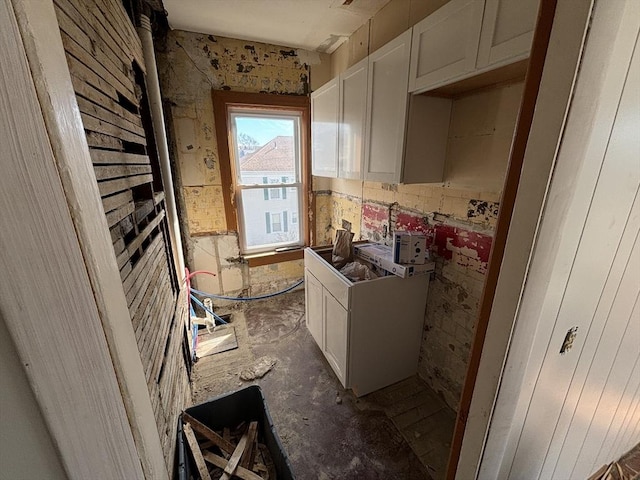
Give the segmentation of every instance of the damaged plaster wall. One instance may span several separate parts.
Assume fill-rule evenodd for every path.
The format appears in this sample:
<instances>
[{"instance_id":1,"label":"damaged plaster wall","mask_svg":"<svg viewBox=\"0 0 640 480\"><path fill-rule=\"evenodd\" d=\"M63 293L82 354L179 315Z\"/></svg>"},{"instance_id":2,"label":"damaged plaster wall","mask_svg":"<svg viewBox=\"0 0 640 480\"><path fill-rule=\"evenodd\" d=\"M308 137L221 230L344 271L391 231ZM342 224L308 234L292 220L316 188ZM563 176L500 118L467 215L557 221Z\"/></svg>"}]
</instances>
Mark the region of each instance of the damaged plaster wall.
<instances>
[{"instance_id":1,"label":"damaged plaster wall","mask_svg":"<svg viewBox=\"0 0 640 480\"><path fill-rule=\"evenodd\" d=\"M450 408L457 409L466 373L499 205L516 120L524 83L516 82L462 95L454 100L449 135L443 184L395 185L339 179L330 179L330 186L316 193L316 227L318 243L330 244L338 229L349 223L355 238L389 243L395 230L421 231L427 234L431 257L436 263L436 273L429 290L418 373L445 399ZM391 0L373 19L358 30L331 55L331 75L335 76L408 29L445 4L448 0Z\"/></svg>"},{"instance_id":2,"label":"damaged plaster wall","mask_svg":"<svg viewBox=\"0 0 640 480\"><path fill-rule=\"evenodd\" d=\"M199 289L216 294L263 293L287 286L303 276L303 261L286 262L265 267L250 268L241 261L237 232L227 231L211 94L213 89L303 95L309 92L310 61L320 61L317 54L285 47L175 30L168 32L163 42L157 42L157 58L163 99L168 106L167 113L178 187L177 195L181 212L188 265L191 270L208 270L216 273L217 277L201 276L196 279Z\"/></svg>"},{"instance_id":3,"label":"damaged plaster wall","mask_svg":"<svg viewBox=\"0 0 640 480\"><path fill-rule=\"evenodd\" d=\"M445 182L436 184L398 185L331 178L329 192L323 192L323 211L317 211L317 230L328 244L345 221L350 223L355 239L372 240L389 244L395 230L420 231L427 235L431 257L436 263L436 273L429 290L419 368L419 373L445 400L450 407L456 409L464 382L499 206L500 196L508 161L510 148L524 83L518 83L500 86L467 95L454 100L445 169Z\"/></svg>"}]
</instances>

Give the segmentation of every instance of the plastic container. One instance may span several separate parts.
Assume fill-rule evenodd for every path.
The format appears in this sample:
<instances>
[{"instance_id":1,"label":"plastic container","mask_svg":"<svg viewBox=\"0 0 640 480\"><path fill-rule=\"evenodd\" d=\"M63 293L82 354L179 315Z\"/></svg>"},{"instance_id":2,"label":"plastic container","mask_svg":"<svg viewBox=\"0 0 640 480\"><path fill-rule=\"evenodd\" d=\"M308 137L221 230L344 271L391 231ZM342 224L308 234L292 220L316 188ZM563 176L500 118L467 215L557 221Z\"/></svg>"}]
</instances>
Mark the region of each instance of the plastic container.
<instances>
[{"instance_id":1,"label":"plastic container","mask_svg":"<svg viewBox=\"0 0 640 480\"><path fill-rule=\"evenodd\" d=\"M189 414L213 430L221 430L225 427L234 428L242 422L257 421L260 441L269 449L277 474L277 480L291 480L295 479L289 460L278 436L267 407L265 399L259 386L253 385L237 391L214 398L208 401L184 410ZM182 420L178 421L177 455L177 480L190 480L192 472L198 473L183 435Z\"/></svg>"}]
</instances>

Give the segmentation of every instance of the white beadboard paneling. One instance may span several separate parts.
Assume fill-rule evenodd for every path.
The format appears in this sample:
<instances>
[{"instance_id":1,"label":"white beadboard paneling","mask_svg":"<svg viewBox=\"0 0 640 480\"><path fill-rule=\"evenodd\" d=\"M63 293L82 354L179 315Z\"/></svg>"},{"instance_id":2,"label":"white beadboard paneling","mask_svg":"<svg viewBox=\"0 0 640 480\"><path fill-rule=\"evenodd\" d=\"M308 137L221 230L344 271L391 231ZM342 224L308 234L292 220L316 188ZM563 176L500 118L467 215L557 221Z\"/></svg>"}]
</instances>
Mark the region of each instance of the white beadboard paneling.
<instances>
[{"instance_id":1,"label":"white beadboard paneling","mask_svg":"<svg viewBox=\"0 0 640 480\"><path fill-rule=\"evenodd\" d=\"M609 462L622 454L638 440L635 426L638 422L636 383L639 335L636 303L640 286L637 239L639 227L637 197L640 184L640 139L637 134L640 111L638 96L638 55L636 43L640 29L640 5L633 1L611 4L596 3L572 103L556 162L521 303L484 456L480 478L585 478L601 465L599 461ZM573 347L563 355L559 351L567 330L578 327ZM613 448L609 449L614 424L624 431ZM495 451L495 445L501 445L502 451Z\"/></svg>"}]
</instances>

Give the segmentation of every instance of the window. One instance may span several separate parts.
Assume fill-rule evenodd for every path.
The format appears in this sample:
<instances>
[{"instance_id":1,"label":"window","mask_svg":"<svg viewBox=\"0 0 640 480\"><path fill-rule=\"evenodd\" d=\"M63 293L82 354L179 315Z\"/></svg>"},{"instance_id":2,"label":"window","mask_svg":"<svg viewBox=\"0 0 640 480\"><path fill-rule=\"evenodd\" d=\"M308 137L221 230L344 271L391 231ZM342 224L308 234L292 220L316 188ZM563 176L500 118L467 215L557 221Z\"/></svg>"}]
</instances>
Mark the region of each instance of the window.
<instances>
[{"instance_id":1,"label":"window","mask_svg":"<svg viewBox=\"0 0 640 480\"><path fill-rule=\"evenodd\" d=\"M213 96L217 138L229 139L224 145L219 145L221 173L224 185L226 176L233 189L223 189L228 230L238 229L242 254L249 254L275 251L280 248L302 246L308 243L308 224L298 221L300 213L306 211L309 170L307 163L309 120L308 97L300 97L215 91Z\"/></svg>"}]
</instances>

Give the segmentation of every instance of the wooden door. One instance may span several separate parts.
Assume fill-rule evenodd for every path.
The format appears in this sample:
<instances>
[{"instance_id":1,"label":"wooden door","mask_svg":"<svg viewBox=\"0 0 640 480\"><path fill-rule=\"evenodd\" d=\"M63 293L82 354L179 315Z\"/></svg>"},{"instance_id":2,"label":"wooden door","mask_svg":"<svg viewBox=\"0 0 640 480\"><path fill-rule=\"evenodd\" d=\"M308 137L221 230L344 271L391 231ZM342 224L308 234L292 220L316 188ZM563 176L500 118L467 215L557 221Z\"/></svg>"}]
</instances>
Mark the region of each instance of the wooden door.
<instances>
[{"instance_id":1,"label":"wooden door","mask_svg":"<svg viewBox=\"0 0 640 480\"><path fill-rule=\"evenodd\" d=\"M369 56L367 115L364 180L395 183L400 181L404 144L408 97L407 88L411 42L411 31L407 31L396 38Z\"/></svg>"},{"instance_id":2,"label":"wooden door","mask_svg":"<svg viewBox=\"0 0 640 480\"><path fill-rule=\"evenodd\" d=\"M323 323L322 313L323 304L322 293L323 289L321 283L307 270L305 270L305 318L307 327L315 341L322 350L323 346L323 331L322 333Z\"/></svg>"},{"instance_id":3,"label":"wooden door","mask_svg":"<svg viewBox=\"0 0 640 480\"><path fill-rule=\"evenodd\" d=\"M339 169L339 177L351 179L362 179L362 166L364 158L364 138L366 114L368 58L366 58L351 67L340 76L340 114L338 143Z\"/></svg>"},{"instance_id":4,"label":"wooden door","mask_svg":"<svg viewBox=\"0 0 640 480\"><path fill-rule=\"evenodd\" d=\"M456 77L461 77L475 69L483 12L484 0L452 0L417 24L413 28L409 85L409 92L423 91L439 86Z\"/></svg>"},{"instance_id":5,"label":"wooden door","mask_svg":"<svg viewBox=\"0 0 640 480\"><path fill-rule=\"evenodd\" d=\"M336 77L311 94L311 109L312 123L311 127L312 141L312 174L316 176L330 177L337 178L337 153L339 109L339 78Z\"/></svg>"},{"instance_id":6,"label":"wooden door","mask_svg":"<svg viewBox=\"0 0 640 480\"><path fill-rule=\"evenodd\" d=\"M484 11L476 68L481 69L491 66L496 67L511 63L528 57L535 27L539 1L535 0L486 0Z\"/></svg>"},{"instance_id":7,"label":"wooden door","mask_svg":"<svg viewBox=\"0 0 640 480\"><path fill-rule=\"evenodd\" d=\"M324 335L323 350L325 356L344 387L348 389L347 364L348 324L348 311L324 288L322 297L323 303Z\"/></svg>"}]
</instances>

